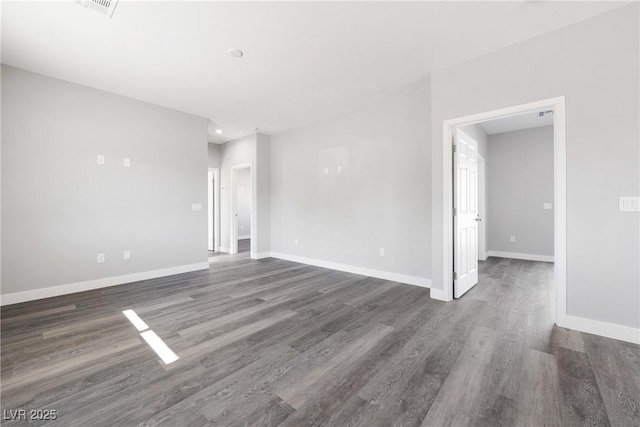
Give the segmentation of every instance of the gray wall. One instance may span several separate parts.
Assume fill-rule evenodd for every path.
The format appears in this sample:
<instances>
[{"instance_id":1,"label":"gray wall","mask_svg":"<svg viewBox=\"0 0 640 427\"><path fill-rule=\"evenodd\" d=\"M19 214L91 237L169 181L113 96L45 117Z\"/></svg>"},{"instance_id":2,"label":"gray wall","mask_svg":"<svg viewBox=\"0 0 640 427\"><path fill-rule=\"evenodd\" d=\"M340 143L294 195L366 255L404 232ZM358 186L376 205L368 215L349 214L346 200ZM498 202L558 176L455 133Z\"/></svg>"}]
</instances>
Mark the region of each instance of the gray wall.
<instances>
[{"instance_id":1,"label":"gray wall","mask_svg":"<svg viewBox=\"0 0 640 427\"><path fill-rule=\"evenodd\" d=\"M252 186L250 169L239 169L236 175L237 193L237 230L236 230L238 238L250 238L251 234L251 188Z\"/></svg>"},{"instance_id":2,"label":"gray wall","mask_svg":"<svg viewBox=\"0 0 640 427\"><path fill-rule=\"evenodd\" d=\"M208 143L207 146L208 146L207 150L208 156L208 168L219 168L221 163L221 146L217 144L213 143Z\"/></svg>"},{"instance_id":3,"label":"gray wall","mask_svg":"<svg viewBox=\"0 0 640 427\"><path fill-rule=\"evenodd\" d=\"M270 136L258 133L256 143L256 179L255 183L257 192L257 198L256 211L258 212L257 223L257 234L260 236L256 246L257 255L268 253L271 249L271 147Z\"/></svg>"},{"instance_id":4,"label":"gray wall","mask_svg":"<svg viewBox=\"0 0 640 427\"><path fill-rule=\"evenodd\" d=\"M486 183L490 191L488 195L488 250L527 254L552 256L554 248L554 210L543 210L543 202L554 202L554 173L553 126L542 127L490 135L488 147L491 164L486 170ZM516 236L516 242L510 242L510 235Z\"/></svg>"},{"instance_id":5,"label":"gray wall","mask_svg":"<svg viewBox=\"0 0 640 427\"><path fill-rule=\"evenodd\" d=\"M203 262L207 260L206 180L207 158L207 123L206 119L2 65L2 76L2 294L31 290L109 277ZM106 253L106 262L98 265L96 258L98 253ZM121 255L124 250L131 250L131 260L124 261ZM97 154L105 155L105 165L96 165ZM202 203L202 211L191 211L191 203ZM124 157L131 158L131 168L123 168Z\"/></svg>"},{"instance_id":6,"label":"gray wall","mask_svg":"<svg viewBox=\"0 0 640 427\"><path fill-rule=\"evenodd\" d=\"M272 251L292 255L426 278L430 277L429 261L430 257L429 154L429 81L425 80L396 95L383 98L361 110L271 137L271 175ZM379 257L379 248L386 248L386 257Z\"/></svg>"},{"instance_id":7,"label":"gray wall","mask_svg":"<svg viewBox=\"0 0 640 427\"><path fill-rule=\"evenodd\" d=\"M254 169L252 175L253 180L252 185L255 186L256 180L255 168L256 162L256 134L251 134L225 143L220 146L220 230L221 239L220 242L221 250L228 251L230 247L231 205L231 192L230 188L231 180L231 168L240 165L250 163ZM255 241L251 241L252 251L255 251ZM255 193L251 203L255 206ZM252 215L256 216L256 211L254 208Z\"/></svg>"},{"instance_id":8,"label":"gray wall","mask_svg":"<svg viewBox=\"0 0 640 427\"><path fill-rule=\"evenodd\" d=\"M450 119L562 95L566 96L567 190L567 249L568 267L567 300L568 314L637 328L640 324L640 224L638 214L618 212L618 197L622 195L636 195L640 193L640 157L639 58L638 4L636 3L436 72L432 73L432 137L433 287L442 289L443 232L442 227L442 120Z\"/></svg>"},{"instance_id":9,"label":"gray wall","mask_svg":"<svg viewBox=\"0 0 640 427\"><path fill-rule=\"evenodd\" d=\"M231 198L230 186L231 168L238 165L250 163L252 167L252 178L251 185L254 190L251 204L254 229L252 235L251 248L252 256L257 256L259 252L263 253L269 252L271 231L269 222L271 217L270 206L270 136L258 133L254 133L220 145L219 159L220 163L221 202L220 223L221 236L220 245L223 250L228 251L230 243L230 232ZM209 158L215 158L215 152L212 156L210 148Z\"/></svg>"}]
</instances>

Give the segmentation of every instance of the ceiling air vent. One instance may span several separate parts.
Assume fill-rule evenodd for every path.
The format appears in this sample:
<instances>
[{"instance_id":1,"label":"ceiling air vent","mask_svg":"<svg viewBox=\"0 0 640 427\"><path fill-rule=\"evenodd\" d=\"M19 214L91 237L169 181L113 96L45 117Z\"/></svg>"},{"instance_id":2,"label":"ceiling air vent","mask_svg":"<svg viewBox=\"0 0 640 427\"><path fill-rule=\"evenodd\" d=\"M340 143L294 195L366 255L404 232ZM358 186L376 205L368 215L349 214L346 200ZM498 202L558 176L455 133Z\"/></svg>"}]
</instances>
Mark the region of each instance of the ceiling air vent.
<instances>
[{"instance_id":1,"label":"ceiling air vent","mask_svg":"<svg viewBox=\"0 0 640 427\"><path fill-rule=\"evenodd\" d=\"M78 3L86 8L90 8L99 12L111 18L117 4L118 0L77 0L77 4Z\"/></svg>"}]
</instances>

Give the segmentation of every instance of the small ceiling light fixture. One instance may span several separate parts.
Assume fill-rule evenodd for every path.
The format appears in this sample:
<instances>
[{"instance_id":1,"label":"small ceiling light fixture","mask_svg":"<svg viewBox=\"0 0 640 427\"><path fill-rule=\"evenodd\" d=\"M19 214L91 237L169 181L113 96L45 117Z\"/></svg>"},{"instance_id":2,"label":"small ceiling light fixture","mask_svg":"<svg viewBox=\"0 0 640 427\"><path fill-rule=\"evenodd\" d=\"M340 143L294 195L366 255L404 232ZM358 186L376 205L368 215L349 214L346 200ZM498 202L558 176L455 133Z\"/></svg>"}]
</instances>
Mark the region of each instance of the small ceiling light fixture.
<instances>
[{"instance_id":1,"label":"small ceiling light fixture","mask_svg":"<svg viewBox=\"0 0 640 427\"><path fill-rule=\"evenodd\" d=\"M257 127L253 127L252 130L252 132L258 132L259 130L259 128Z\"/></svg>"},{"instance_id":2,"label":"small ceiling light fixture","mask_svg":"<svg viewBox=\"0 0 640 427\"><path fill-rule=\"evenodd\" d=\"M216 134L221 134L224 132L220 129L216 129Z\"/></svg>"},{"instance_id":3,"label":"small ceiling light fixture","mask_svg":"<svg viewBox=\"0 0 640 427\"><path fill-rule=\"evenodd\" d=\"M235 48L231 48L230 50L229 48L229 53L232 57L236 58L240 58L245 54L239 49Z\"/></svg>"}]
</instances>

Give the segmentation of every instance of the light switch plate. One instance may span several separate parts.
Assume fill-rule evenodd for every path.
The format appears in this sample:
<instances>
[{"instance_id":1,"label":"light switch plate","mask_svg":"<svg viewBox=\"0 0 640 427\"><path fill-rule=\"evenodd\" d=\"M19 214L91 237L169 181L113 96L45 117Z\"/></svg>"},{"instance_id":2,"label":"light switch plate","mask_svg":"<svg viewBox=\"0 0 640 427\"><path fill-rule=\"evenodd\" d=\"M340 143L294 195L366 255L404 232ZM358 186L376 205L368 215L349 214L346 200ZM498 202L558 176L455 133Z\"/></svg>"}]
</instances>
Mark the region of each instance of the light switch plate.
<instances>
[{"instance_id":1,"label":"light switch plate","mask_svg":"<svg viewBox=\"0 0 640 427\"><path fill-rule=\"evenodd\" d=\"M104 253L101 253L97 254L97 262L100 263L104 263L105 261L105 255Z\"/></svg>"},{"instance_id":2,"label":"light switch plate","mask_svg":"<svg viewBox=\"0 0 640 427\"><path fill-rule=\"evenodd\" d=\"M126 250L124 251L123 252L123 260L129 260L130 258L130 251Z\"/></svg>"},{"instance_id":3,"label":"light switch plate","mask_svg":"<svg viewBox=\"0 0 640 427\"><path fill-rule=\"evenodd\" d=\"M128 158L124 158L123 161L123 166L126 167L130 167L131 163L130 164L130 159Z\"/></svg>"},{"instance_id":4,"label":"light switch plate","mask_svg":"<svg viewBox=\"0 0 640 427\"><path fill-rule=\"evenodd\" d=\"M636 196L624 196L619 198L619 211L624 212L640 212L640 197Z\"/></svg>"},{"instance_id":5,"label":"light switch plate","mask_svg":"<svg viewBox=\"0 0 640 427\"><path fill-rule=\"evenodd\" d=\"M105 159L104 155L97 155L97 164L102 165L105 163Z\"/></svg>"}]
</instances>

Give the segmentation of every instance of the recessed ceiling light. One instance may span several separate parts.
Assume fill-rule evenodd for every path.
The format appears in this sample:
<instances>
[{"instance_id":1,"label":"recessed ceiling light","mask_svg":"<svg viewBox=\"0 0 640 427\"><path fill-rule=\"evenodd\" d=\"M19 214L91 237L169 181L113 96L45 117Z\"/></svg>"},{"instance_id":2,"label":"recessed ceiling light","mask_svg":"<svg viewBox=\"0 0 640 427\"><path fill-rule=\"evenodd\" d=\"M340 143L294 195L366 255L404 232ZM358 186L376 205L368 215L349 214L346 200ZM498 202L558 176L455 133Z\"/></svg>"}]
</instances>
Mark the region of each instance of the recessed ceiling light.
<instances>
[{"instance_id":1,"label":"recessed ceiling light","mask_svg":"<svg viewBox=\"0 0 640 427\"><path fill-rule=\"evenodd\" d=\"M252 130L254 132L258 132L259 130L259 128L255 127L253 127Z\"/></svg>"},{"instance_id":2,"label":"recessed ceiling light","mask_svg":"<svg viewBox=\"0 0 640 427\"><path fill-rule=\"evenodd\" d=\"M216 134L221 134L224 132L220 129L216 129Z\"/></svg>"},{"instance_id":3,"label":"recessed ceiling light","mask_svg":"<svg viewBox=\"0 0 640 427\"><path fill-rule=\"evenodd\" d=\"M243 56L245 54L239 49L235 48L231 48L230 50L229 48L229 53L232 57L237 58L239 58Z\"/></svg>"}]
</instances>

